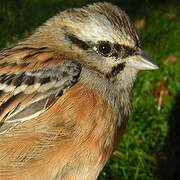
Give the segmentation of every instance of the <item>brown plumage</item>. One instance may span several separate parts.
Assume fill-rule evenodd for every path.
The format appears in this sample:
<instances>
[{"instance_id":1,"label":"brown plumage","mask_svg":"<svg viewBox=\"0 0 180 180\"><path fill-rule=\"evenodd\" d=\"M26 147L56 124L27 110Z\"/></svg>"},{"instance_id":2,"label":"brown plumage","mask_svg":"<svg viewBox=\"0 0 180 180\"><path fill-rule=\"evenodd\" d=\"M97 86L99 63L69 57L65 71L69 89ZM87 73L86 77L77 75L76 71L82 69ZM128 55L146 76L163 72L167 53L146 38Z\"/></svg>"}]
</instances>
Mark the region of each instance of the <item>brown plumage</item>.
<instances>
[{"instance_id":1,"label":"brown plumage","mask_svg":"<svg viewBox=\"0 0 180 180\"><path fill-rule=\"evenodd\" d=\"M0 170L0 179L4 180L49 179L53 180L57 179L68 180L72 179L77 180L95 180L111 155L123 133L131 111L131 98L133 85L137 72L144 69L159 69L156 65L151 62L141 49L139 39L132 24L127 16L121 9L108 3L98 3L79 9L69 9L50 19L42 26L30 37L0 52Z\"/></svg>"}]
</instances>

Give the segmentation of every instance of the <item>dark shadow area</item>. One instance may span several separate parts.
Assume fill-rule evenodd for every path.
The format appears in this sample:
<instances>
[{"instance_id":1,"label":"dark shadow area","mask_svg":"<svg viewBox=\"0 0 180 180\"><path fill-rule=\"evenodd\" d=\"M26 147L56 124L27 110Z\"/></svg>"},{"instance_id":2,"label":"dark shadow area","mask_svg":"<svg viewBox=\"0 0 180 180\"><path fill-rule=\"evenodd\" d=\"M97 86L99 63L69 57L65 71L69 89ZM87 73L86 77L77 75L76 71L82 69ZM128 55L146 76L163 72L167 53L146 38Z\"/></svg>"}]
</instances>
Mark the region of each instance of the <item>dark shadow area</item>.
<instances>
[{"instance_id":1,"label":"dark shadow area","mask_svg":"<svg viewBox=\"0 0 180 180\"><path fill-rule=\"evenodd\" d=\"M158 10L158 7L165 6L177 5L178 6L180 5L180 1L178 0L68 0L64 1L58 0L60 1L54 0L45 0L41 1L37 0L24 0L8 1L0 0L0 4L1 10L2 11L2 6L4 11L0 12L0 25L6 18L1 16L6 12L8 16L12 16L13 18L11 20L16 23L16 26L13 26L12 29L9 29L10 31L18 29L18 33L20 29L21 28L30 28L39 26L42 23L50 17L65 9L73 7L81 7L87 4L93 3L96 2L104 2L104 1L112 3L117 5L127 12L129 16L136 17L140 15L146 16L151 14L150 8L154 8Z\"/></svg>"},{"instance_id":2,"label":"dark shadow area","mask_svg":"<svg viewBox=\"0 0 180 180\"><path fill-rule=\"evenodd\" d=\"M179 180L180 178L180 94L179 94L176 99L176 102L172 109L172 112L168 120L169 128L169 132L166 140L166 144L163 150L162 149L163 155L160 154L159 157L158 167L157 172L157 177L158 175L159 179L166 180Z\"/></svg>"}]
</instances>

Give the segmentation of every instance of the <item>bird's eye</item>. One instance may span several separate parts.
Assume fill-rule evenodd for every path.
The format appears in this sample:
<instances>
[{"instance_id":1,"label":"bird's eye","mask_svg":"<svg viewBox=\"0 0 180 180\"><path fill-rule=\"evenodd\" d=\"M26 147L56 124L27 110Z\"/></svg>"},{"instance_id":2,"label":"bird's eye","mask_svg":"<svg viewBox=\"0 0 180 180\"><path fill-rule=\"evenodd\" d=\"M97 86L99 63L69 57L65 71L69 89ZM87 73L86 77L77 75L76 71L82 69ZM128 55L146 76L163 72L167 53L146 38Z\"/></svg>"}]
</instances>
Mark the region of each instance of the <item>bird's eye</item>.
<instances>
[{"instance_id":1,"label":"bird's eye","mask_svg":"<svg viewBox=\"0 0 180 180\"><path fill-rule=\"evenodd\" d=\"M108 42L100 42L98 46L98 52L104 56L108 56L111 52L112 48L111 49L111 44Z\"/></svg>"}]
</instances>

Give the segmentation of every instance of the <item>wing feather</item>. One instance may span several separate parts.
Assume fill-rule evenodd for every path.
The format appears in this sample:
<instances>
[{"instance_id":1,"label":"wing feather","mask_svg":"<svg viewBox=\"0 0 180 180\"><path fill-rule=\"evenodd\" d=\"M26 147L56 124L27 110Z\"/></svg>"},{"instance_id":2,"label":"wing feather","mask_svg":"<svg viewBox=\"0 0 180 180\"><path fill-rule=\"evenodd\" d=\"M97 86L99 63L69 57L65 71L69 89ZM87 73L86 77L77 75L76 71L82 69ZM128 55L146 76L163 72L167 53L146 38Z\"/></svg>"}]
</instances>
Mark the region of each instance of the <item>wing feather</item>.
<instances>
[{"instance_id":1,"label":"wing feather","mask_svg":"<svg viewBox=\"0 0 180 180\"><path fill-rule=\"evenodd\" d=\"M50 107L60 96L64 94L66 90L73 86L77 81L81 71L81 68L79 64L67 59L63 58L47 48L32 48L24 44L20 43L9 48L5 49L0 52L0 133L3 133L9 130L18 124L38 116Z\"/></svg>"}]
</instances>

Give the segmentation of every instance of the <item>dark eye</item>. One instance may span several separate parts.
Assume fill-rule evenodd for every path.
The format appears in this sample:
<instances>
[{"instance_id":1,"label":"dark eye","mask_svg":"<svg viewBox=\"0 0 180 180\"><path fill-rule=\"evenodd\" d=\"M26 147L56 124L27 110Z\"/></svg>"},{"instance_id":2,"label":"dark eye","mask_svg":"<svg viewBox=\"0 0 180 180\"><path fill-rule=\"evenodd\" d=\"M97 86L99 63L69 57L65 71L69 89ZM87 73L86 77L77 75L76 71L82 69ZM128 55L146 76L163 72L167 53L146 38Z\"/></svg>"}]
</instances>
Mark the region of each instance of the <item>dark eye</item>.
<instances>
[{"instance_id":1,"label":"dark eye","mask_svg":"<svg viewBox=\"0 0 180 180\"><path fill-rule=\"evenodd\" d=\"M111 48L112 50L111 45L109 42L100 42L98 46L98 52L105 56L108 56L111 52Z\"/></svg>"}]
</instances>

